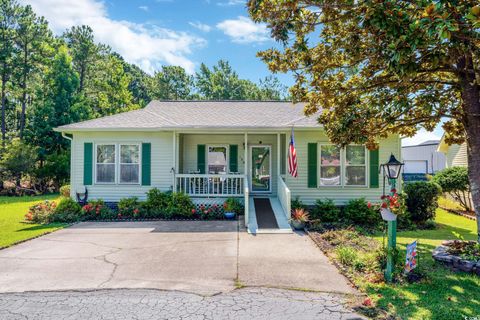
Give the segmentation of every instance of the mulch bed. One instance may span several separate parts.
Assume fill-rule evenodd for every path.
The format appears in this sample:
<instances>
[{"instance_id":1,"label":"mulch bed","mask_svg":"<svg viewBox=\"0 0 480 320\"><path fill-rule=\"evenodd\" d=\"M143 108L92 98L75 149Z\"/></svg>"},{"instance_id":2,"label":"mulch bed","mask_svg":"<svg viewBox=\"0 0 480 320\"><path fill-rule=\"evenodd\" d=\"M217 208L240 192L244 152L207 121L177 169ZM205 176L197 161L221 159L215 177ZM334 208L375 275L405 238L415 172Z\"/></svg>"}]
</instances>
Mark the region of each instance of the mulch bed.
<instances>
[{"instance_id":1,"label":"mulch bed","mask_svg":"<svg viewBox=\"0 0 480 320\"><path fill-rule=\"evenodd\" d=\"M475 213L476 212L465 211L459 210L455 210L453 209L440 206L440 208L449 212L450 213L462 216L471 220L477 221L475 220L477 219Z\"/></svg>"}]
</instances>

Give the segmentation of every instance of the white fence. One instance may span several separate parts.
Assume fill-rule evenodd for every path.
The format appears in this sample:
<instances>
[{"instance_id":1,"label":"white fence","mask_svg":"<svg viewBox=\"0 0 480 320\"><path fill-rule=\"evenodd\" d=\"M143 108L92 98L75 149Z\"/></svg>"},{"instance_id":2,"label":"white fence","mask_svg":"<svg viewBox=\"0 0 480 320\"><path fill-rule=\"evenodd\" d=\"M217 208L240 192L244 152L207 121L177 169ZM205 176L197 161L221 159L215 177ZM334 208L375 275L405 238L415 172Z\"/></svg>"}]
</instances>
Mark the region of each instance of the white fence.
<instances>
[{"instance_id":1,"label":"white fence","mask_svg":"<svg viewBox=\"0 0 480 320\"><path fill-rule=\"evenodd\" d=\"M291 219L291 193L289 189L281 176L278 177L277 190L277 195L281 205L286 215L287 219Z\"/></svg>"}]
</instances>

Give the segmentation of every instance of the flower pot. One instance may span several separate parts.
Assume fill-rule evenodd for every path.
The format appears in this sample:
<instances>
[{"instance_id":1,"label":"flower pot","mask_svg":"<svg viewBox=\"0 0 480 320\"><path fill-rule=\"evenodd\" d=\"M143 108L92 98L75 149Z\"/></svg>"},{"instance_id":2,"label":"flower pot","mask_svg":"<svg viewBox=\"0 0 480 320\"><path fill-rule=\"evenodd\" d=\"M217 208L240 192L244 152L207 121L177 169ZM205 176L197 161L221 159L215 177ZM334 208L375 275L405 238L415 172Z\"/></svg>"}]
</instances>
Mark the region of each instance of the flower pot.
<instances>
[{"instance_id":1,"label":"flower pot","mask_svg":"<svg viewBox=\"0 0 480 320\"><path fill-rule=\"evenodd\" d=\"M226 219L233 219L235 217L235 213L233 212L224 212L224 215Z\"/></svg>"},{"instance_id":2,"label":"flower pot","mask_svg":"<svg viewBox=\"0 0 480 320\"><path fill-rule=\"evenodd\" d=\"M295 230L303 230L305 227L305 222L297 220L291 220L291 224Z\"/></svg>"},{"instance_id":3,"label":"flower pot","mask_svg":"<svg viewBox=\"0 0 480 320\"><path fill-rule=\"evenodd\" d=\"M397 219L397 215L391 212L391 210L386 208L381 208L380 211L382 218L385 221L395 221Z\"/></svg>"}]
</instances>

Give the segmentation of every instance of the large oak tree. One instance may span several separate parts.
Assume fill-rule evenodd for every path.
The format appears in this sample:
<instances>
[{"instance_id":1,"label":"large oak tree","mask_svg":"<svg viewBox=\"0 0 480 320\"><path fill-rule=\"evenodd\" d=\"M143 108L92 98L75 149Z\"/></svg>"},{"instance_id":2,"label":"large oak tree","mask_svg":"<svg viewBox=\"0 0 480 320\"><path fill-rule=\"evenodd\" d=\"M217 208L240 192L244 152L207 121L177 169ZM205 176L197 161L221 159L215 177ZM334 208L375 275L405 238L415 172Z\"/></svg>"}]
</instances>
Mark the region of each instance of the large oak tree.
<instances>
[{"instance_id":1,"label":"large oak tree","mask_svg":"<svg viewBox=\"0 0 480 320\"><path fill-rule=\"evenodd\" d=\"M422 127L432 131L437 124L445 120L443 125L448 143L459 143L466 141L468 148L469 176L478 225L480 230L480 8L478 0L412 0L408 1L386 0L250 0L247 5L252 18L257 22L266 22L274 39L283 43L283 49L271 49L258 53L273 72L293 72L297 81L290 91L294 100L308 102L304 113L317 116L332 141L339 144L356 143L365 143L371 148L375 148L379 139L391 134L413 135Z\"/></svg>"}]
</instances>

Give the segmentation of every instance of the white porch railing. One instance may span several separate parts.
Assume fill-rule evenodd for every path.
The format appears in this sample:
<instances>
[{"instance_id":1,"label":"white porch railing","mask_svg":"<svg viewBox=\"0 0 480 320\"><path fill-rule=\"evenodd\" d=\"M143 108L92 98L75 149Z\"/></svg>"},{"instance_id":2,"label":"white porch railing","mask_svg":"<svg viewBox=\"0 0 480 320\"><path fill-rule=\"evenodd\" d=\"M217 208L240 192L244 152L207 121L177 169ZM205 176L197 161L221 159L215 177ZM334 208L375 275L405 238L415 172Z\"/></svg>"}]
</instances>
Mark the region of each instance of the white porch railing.
<instances>
[{"instance_id":1,"label":"white porch railing","mask_svg":"<svg viewBox=\"0 0 480 320\"><path fill-rule=\"evenodd\" d=\"M191 196L204 197L240 197L244 195L244 185L245 175L235 174L175 174L175 183L174 190L177 192L182 192Z\"/></svg>"},{"instance_id":2,"label":"white porch railing","mask_svg":"<svg viewBox=\"0 0 480 320\"><path fill-rule=\"evenodd\" d=\"M286 215L287 219L291 219L291 193L289 189L281 176L278 176L277 191L277 195L283 209Z\"/></svg>"},{"instance_id":3,"label":"white porch railing","mask_svg":"<svg viewBox=\"0 0 480 320\"><path fill-rule=\"evenodd\" d=\"M244 209L245 221L245 225L248 229L249 217L249 182L247 177L245 175L244 184Z\"/></svg>"}]
</instances>

